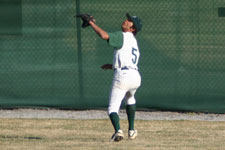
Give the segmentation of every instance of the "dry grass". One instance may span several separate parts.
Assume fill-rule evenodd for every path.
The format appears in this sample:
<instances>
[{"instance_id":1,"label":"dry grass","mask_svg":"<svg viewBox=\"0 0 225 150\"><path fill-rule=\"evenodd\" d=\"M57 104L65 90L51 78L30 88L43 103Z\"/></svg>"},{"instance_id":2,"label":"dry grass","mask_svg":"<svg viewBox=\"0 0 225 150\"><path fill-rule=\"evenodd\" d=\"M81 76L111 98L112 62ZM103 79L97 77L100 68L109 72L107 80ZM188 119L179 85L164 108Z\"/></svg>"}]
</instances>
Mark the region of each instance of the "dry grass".
<instances>
[{"instance_id":1,"label":"dry grass","mask_svg":"<svg viewBox=\"0 0 225 150\"><path fill-rule=\"evenodd\" d=\"M0 149L3 150L70 150L79 150L127 150L125 149L134 150L222 150L225 146L225 123L223 122L190 121L142 121L138 120L135 122L136 128L138 131L138 138L132 141L127 139L127 120L121 120L121 126L125 133L125 139L122 141L117 143L109 141L113 131L111 124L109 120L81 120L39 119L0 119Z\"/></svg>"}]
</instances>

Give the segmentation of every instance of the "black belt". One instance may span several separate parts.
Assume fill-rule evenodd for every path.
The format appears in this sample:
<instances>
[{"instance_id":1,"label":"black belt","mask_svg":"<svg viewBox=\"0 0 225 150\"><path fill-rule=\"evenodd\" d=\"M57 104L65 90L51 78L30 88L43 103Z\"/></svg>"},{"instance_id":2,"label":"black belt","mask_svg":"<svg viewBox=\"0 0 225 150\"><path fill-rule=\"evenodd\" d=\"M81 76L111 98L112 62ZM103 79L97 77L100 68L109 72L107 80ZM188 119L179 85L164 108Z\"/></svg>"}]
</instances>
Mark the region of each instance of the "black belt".
<instances>
[{"instance_id":1,"label":"black belt","mask_svg":"<svg viewBox=\"0 0 225 150\"><path fill-rule=\"evenodd\" d=\"M126 66L124 67L122 67L121 70L128 70L130 69Z\"/></svg>"},{"instance_id":2,"label":"black belt","mask_svg":"<svg viewBox=\"0 0 225 150\"><path fill-rule=\"evenodd\" d=\"M117 69L123 70L127 70L131 69L138 70L135 68L133 68L125 66L126 67L118 68L114 68L114 71Z\"/></svg>"}]
</instances>

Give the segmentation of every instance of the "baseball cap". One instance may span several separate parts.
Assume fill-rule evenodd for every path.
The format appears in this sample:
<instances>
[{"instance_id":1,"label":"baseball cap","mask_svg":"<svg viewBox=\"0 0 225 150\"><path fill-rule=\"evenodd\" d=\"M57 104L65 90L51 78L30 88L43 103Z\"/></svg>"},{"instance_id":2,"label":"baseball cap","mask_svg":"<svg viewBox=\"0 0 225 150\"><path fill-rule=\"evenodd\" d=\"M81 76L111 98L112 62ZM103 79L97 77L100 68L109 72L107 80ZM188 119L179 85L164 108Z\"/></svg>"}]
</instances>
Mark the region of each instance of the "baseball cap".
<instances>
[{"instance_id":1,"label":"baseball cap","mask_svg":"<svg viewBox=\"0 0 225 150\"><path fill-rule=\"evenodd\" d=\"M139 17L135 16L131 16L127 13L126 12L126 17L131 20L134 24L135 29L136 27L137 32L139 32L140 31L142 27L142 23Z\"/></svg>"}]
</instances>

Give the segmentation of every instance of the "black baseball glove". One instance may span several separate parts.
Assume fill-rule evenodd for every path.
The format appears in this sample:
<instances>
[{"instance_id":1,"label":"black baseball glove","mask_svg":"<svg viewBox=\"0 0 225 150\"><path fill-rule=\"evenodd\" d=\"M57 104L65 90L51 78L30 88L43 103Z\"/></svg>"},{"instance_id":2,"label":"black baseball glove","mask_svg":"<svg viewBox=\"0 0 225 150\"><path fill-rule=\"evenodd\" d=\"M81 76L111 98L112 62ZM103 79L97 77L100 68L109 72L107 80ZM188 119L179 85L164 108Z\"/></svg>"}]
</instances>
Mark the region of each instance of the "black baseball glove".
<instances>
[{"instance_id":1,"label":"black baseball glove","mask_svg":"<svg viewBox=\"0 0 225 150\"><path fill-rule=\"evenodd\" d=\"M96 22L95 21L94 17L88 14L79 14L77 15L76 16L76 17L81 18L83 20L82 27L83 28L84 28L90 25L89 22L90 21Z\"/></svg>"}]
</instances>

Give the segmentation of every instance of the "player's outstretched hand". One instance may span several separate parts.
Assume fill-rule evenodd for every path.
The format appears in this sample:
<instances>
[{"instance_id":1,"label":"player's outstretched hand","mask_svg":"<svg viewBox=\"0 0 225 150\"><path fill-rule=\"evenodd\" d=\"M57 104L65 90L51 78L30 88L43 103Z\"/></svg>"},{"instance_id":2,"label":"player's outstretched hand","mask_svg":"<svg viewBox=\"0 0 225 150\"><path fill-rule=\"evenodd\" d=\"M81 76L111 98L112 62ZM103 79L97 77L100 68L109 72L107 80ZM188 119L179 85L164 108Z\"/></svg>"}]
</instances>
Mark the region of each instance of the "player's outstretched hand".
<instances>
[{"instance_id":1,"label":"player's outstretched hand","mask_svg":"<svg viewBox=\"0 0 225 150\"><path fill-rule=\"evenodd\" d=\"M112 64L105 64L102 66L100 67L105 70L110 69L112 69Z\"/></svg>"},{"instance_id":2,"label":"player's outstretched hand","mask_svg":"<svg viewBox=\"0 0 225 150\"><path fill-rule=\"evenodd\" d=\"M91 24L88 22L94 22L95 23L96 22L93 16L92 16L88 14L79 14L77 15L76 16L76 17L81 18L83 20L82 27L83 28L85 28L89 26Z\"/></svg>"}]
</instances>

